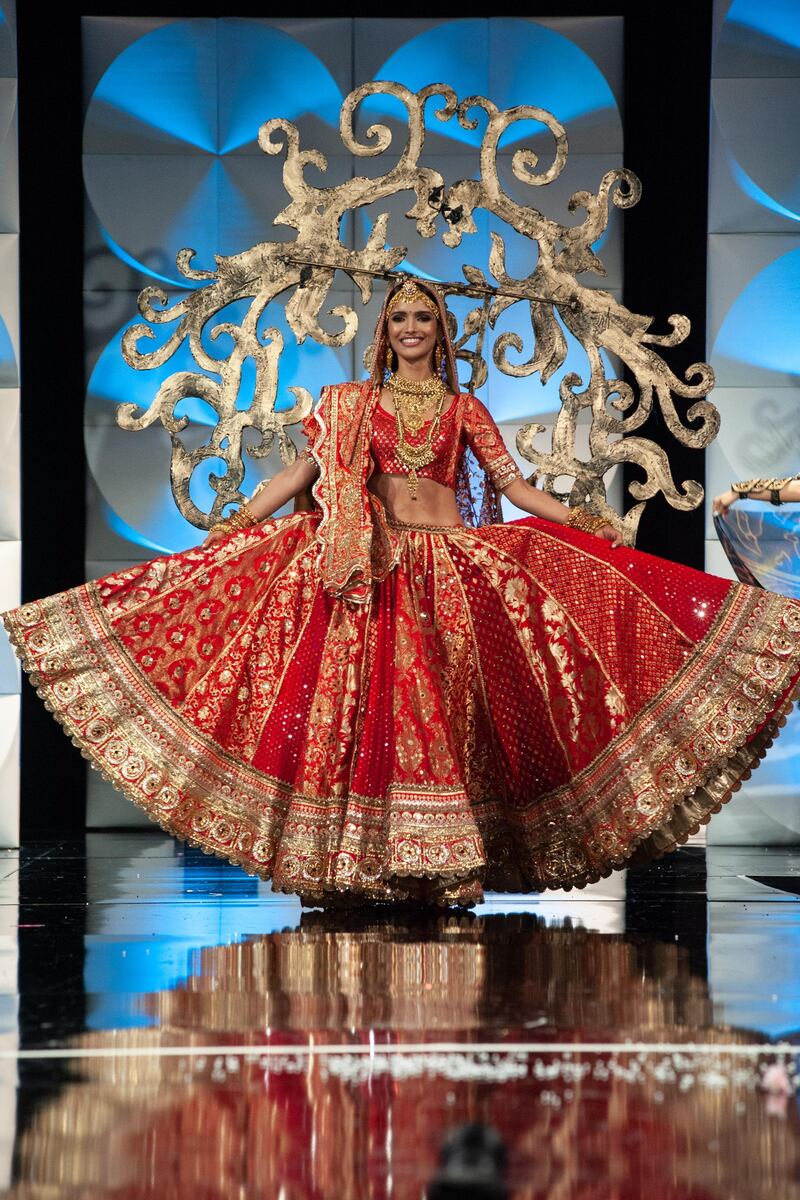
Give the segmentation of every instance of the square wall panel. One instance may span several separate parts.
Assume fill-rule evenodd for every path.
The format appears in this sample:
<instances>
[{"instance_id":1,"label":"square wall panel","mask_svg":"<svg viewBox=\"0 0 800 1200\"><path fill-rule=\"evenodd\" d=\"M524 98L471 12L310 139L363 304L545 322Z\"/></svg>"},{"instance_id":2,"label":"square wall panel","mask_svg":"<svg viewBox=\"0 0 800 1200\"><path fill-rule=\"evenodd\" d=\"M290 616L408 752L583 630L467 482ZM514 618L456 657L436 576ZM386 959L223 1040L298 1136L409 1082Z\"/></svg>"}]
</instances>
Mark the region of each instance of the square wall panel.
<instances>
[{"instance_id":1,"label":"square wall panel","mask_svg":"<svg viewBox=\"0 0 800 1200\"><path fill-rule=\"evenodd\" d=\"M622 124L619 106L622 86L623 18L537 20L530 17L496 17L487 19L488 92L484 93L501 109L524 104L549 110L566 129L570 152L620 155L623 148ZM552 140L549 135L541 141L542 163L550 161L553 152L545 149ZM500 145L506 149L510 131Z\"/></svg>"},{"instance_id":2,"label":"square wall panel","mask_svg":"<svg viewBox=\"0 0 800 1200\"><path fill-rule=\"evenodd\" d=\"M86 428L87 467L86 558L112 561L134 559L143 561L199 544L204 535L182 518L172 498L169 482L170 443L168 434L159 425L135 434L115 427L97 427Z\"/></svg>"},{"instance_id":3,"label":"square wall panel","mask_svg":"<svg viewBox=\"0 0 800 1200\"><path fill-rule=\"evenodd\" d=\"M714 138L725 147L740 185L753 200L774 212L781 212L796 221L800 220L800 177L798 173L798 151L797 128L800 121L800 76L779 78L715 78L711 85L715 125Z\"/></svg>"},{"instance_id":4,"label":"square wall panel","mask_svg":"<svg viewBox=\"0 0 800 1200\"><path fill-rule=\"evenodd\" d=\"M0 79L0 233L19 232L19 220L17 119L16 104L17 93L15 80Z\"/></svg>"},{"instance_id":5,"label":"square wall panel","mask_svg":"<svg viewBox=\"0 0 800 1200\"><path fill-rule=\"evenodd\" d=\"M15 233L0 233L0 388L18 387L19 382L19 235Z\"/></svg>"},{"instance_id":6,"label":"square wall panel","mask_svg":"<svg viewBox=\"0 0 800 1200\"><path fill-rule=\"evenodd\" d=\"M800 323L800 235L795 236L747 234L712 234L708 240L708 355L720 387L796 386L800 375L800 339L796 336Z\"/></svg>"},{"instance_id":7,"label":"square wall panel","mask_svg":"<svg viewBox=\"0 0 800 1200\"><path fill-rule=\"evenodd\" d=\"M197 252L195 267L213 270L215 254L219 245L218 204L218 180L219 164L213 156L193 154L128 154L84 154L84 178L88 197L102 229L116 247L115 252L137 264L163 264L160 272L166 281L179 288L184 281L175 264L177 253L188 246Z\"/></svg>"},{"instance_id":8,"label":"square wall panel","mask_svg":"<svg viewBox=\"0 0 800 1200\"><path fill-rule=\"evenodd\" d=\"M109 60L87 103L83 138L85 155L192 156L200 150L211 156L215 151L218 125L218 64L217 21L210 19L193 18L181 21L161 22L155 30L147 20L131 24L123 23L117 30L126 40L129 32L135 34L125 47L105 45ZM83 44L89 40L84 26Z\"/></svg>"},{"instance_id":9,"label":"square wall panel","mask_svg":"<svg viewBox=\"0 0 800 1200\"><path fill-rule=\"evenodd\" d=\"M82 71L84 95L84 104L88 105L92 95L106 71L130 45L138 41L148 33L173 23L173 18L143 17L129 17L81 16Z\"/></svg>"},{"instance_id":10,"label":"square wall panel","mask_svg":"<svg viewBox=\"0 0 800 1200\"><path fill-rule=\"evenodd\" d=\"M756 78L783 78L800 76L800 46L798 36L798 9L793 0L781 0L758 4L749 4L745 20L734 19L743 11L733 7L731 0L714 0L714 15L713 36L714 46L712 72L714 78L752 80Z\"/></svg>"},{"instance_id":11,"label":"square wall panel","mask_svg":"<svg viewBox=\"0 0 800 1200\"><path fill-rule=\"evenodd\" d=\"M735 580L736 576L720 542L716 539L710 539L705 541L705 572L723 579Z\"/></svg>"},{"instance_id":12,"label":"square wall panel","mask_svg":"<svg viewBox=\"0 0 800 1200\"><path fill-rule=\"evenodd\" d=\"M0 25L0 77L16 77L17 73L16 50L16 0L3 0L2 13L4 19Z\"/></svg>"},{"instance_id":13,"label":"square wall panel","mask_svg":"<svg viewBox=\"0 0 800 1200\"><path fill-rule=\"evenodd\" d=\"M16 389L0 388L0 539L18 540L20 536L20 469L19 418L20 392Z\"/></svg>"},{"instance_id":14,"label":"square wall panel","mask_svg":"<svg viewBox=\"0 0 800 1200\"><path fill-rule=\"evenodd\" d=\"M0 847L11 847L19 844L19 741L20 707L19 697L14 695L0 695Z\"/></svg>"},{"instance_id":15,"label":"square wall panel","mask_svg":"<svg viewBox=\"0 0 800 1200\"><path fill-rule=\"evenodd\" d=\"M219 71L217 151L225 155L263 155L257 141L262 124L274 118L290 122L297 128L301 150L315 150L326 155L340 155L343 150L338 128L343 97L351 90L352 22L348 17L307 22L317 36L311 38L317 48L323 40L327 45L327 56L338 58L340 65L336 78L325 61L303 37L303 22L293 22L293 33L275 21L263 18L234 18L219 18L216 27L219 61L224 64L235 64L235 69ZM338 80L344 75L347 81L343 88Z\"/></svg>"},{"instance_id":16,"label":"square wall panel","mask_svg":"<svg viewBox=\"0 0 800 1200\"><path fill-rule=\"evenodd\" d=\"M87 828L127 828L156 830L156 826L147 816L145 812L115 789L96 771L87 764L86 822Z\"/></svg>"},{"instance_id":17,"label":"square wall panel","mask_svg":"<svg viewBox=\"0 0 800 1200\"><path fill-rule=\"evenodd\" d=\"M0 613L20 605L21 565L21 545L19 541L0 542ZM19 693L20 685L20 669L4 628L0 627L0 696Z\"/></svg>"},{"instance_id":18,"label":"square wall panel","mask_svg":"<svg viewBox=\"0 0 800 1200\"><path fill-rule=\"evenodd\" d=\"M536 18L538 23L561 34L583 50L601 72L612 91L621 111L623 100L624 58L624 18L616 16L593 16L589 17L570 17ZM619 140L615 146L608 145L609 150L621 151L623 145Z\"/></svg>"},{"instance_id":19,"label":"square wall panel","mask_svg":"<svg viewBox=\"0 0 800 1200\"><path fill-rule=\"evenodd\" d=\"M709 166L709 184L708 225L710 234L774 233L797 234L800 222L799 216L767 194L744 170L725 141L712 106Z\"/></svg>"},{"instance_id":20,"label":"square wall panel","mask_svg":"<svg viewBox=\"0 0 800 1200\"><path fill-rule=\"evenodd\" d=\"M93 294L93 299L84 310L95 324L94 312L99 311L103 315L103 305L110 309L105 323L115 329L136 310L135 300L140 290L149 285L163 286L166 279L172 280L177 274L174 258L170 261L161 250L155 249L142 260L137 261L104 230L87 196L84 196L84 292ZM124 300L128 308L121 309L120 293L129 293L133 300Z\"/></svg>"},{"instance_id":21,"label":"square wall panel","mask_svg":"<svg viewBox=\"0 0 800 1200\"><path fill-rule=\"evenodd\" d=\"M444 23L440 18L410 17L375 17L355 19L353 27L353 87L375 78L382 67L391 65L391 58L408 43ZM453 69L457 66L460 44L453 44ZM437 80L457 86L456 77L450 80L439 74ZM404 80L397 75L383 73L381 78ZM488 73L485 77L488 82Z\"/></svg>"},{"instance_id":22,"label":"square wall panel","mask_svg":"<svg viewBox=\"0 0 800 1200\"><path fill-rule=\"evenodd\" d=\"M274 17L264 18L265 22L284 32L317 56L334 78L344 97L354 86L354 67L353 60L354 30L365 18L319 16L315 17ZM356 78L357 83L363 81Z\"/></svg>"}]
</instances>

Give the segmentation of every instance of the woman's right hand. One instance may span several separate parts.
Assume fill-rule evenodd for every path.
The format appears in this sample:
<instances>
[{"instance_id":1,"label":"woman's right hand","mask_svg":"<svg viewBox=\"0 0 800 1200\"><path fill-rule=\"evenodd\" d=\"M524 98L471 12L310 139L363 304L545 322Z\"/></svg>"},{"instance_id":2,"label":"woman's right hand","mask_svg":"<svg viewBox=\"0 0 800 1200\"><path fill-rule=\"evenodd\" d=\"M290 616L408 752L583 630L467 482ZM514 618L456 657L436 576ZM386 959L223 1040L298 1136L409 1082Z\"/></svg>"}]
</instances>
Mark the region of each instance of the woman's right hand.
<instances>
[{"instance_id":1,"label":"woman's right hand","mask_svg":"<svg viewBox=\"0 0 800 1200\"><path fill-rule=\"evenodd\" d=\"M731 505L737 501L740 497L737 493L730 489L714 498L712 505L712 511L715 515L726 516Z\"/></svg>"},{"instance_id":2,"label":"woman's right hand","mask_svg":"<svg viewBox=\"0 0 800 1200\"><path fill-rule=\"evenodd\" d=\"M201 547L203 549L209 548L223 539L226 535L225 531L212 528L208 533Z\"/></svg>"}]
</instances>

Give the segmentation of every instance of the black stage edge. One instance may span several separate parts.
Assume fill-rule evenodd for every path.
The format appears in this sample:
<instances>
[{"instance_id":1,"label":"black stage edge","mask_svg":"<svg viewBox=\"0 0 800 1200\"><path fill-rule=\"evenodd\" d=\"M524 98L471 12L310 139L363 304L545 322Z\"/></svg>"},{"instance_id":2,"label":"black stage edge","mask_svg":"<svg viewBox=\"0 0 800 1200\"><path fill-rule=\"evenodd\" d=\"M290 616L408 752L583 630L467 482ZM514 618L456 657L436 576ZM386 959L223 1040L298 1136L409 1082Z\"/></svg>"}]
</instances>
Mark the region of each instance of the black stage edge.
<instances>
[{"instance_id":1,"label":"black stage edge","mask_svg":"<svg viewBox=\"0 0 800 1200\"><path fill-rule=\"evenodd\" d=\"M83 438L84 385L82 308L83 210L81 159L81 58L80 19L65 5L44 13L39 5L24 2L18 6L21 335L22 597L25 602L76 585L84 580L85 472ZM22 685L21 839L82 832L85 826L85 764L30 687Z\"/></svg>"},{"instance_id":2,"label":"black stage edge","mask_svg":"<svg viewBox=\"0 0 800 1200\"><path fill-rule=\"evenodd\" d=\"M682 378L688 366L706 359L707 227L712 8L710 0L694 5L635 3L626 4L624 54L624 163L640 177L644 190L639 204L624 213L624 303L631 311L654 316L654 331L668 332L666 318L675 312L689 316L693 329L684 345L666 351L665 358L672 371ZM637 548L702 570L704 564L704 507L686 513L673 510L660 495L649 502L640 525ZM669 457L674 481L680 491L683 480L693 479L705 484L705 452L684 448L671 436L659 411L654 413L637 433L663 446ZM639 468L625 468L626 508L634 502L626 493L629 481L643 478ZM675 408L683 415L693 402L677 399Z\"/></svg>"},{"instance_id":3,"label":"black stage edge","mask_svg":"<svg viewBox=\"0 0 800 1200\"><path fill-rule=\"evenodd\" d=\"M84 981L88 905L86 837L82 834L66 843L25 844L20 848L17 989L19 997L18 1029L20 1049L38 1048L47 1043L63 1044L87 1031L87 998ZM16 1110L17 1148L21 1132L29 1127L37 1115L75 1077L74 1064L31 1059L18 1061L17 1106Z\"/></svg>"},{"instance_id":4,"label":"black stage edge","mask_svg":"<svg viewBox=\"0 0 800 1200\"><path fill-rule=\"evenodd\" d=\"M653 946L653 929L657 927L670 933L687 955L691 974L702 979L708 978L707 936L708 929L707 872L705 846L685 846L661 859L644 864L635 863L626 870L625 936L640 937L642 947Z\"/></svg>"}]
</instances>

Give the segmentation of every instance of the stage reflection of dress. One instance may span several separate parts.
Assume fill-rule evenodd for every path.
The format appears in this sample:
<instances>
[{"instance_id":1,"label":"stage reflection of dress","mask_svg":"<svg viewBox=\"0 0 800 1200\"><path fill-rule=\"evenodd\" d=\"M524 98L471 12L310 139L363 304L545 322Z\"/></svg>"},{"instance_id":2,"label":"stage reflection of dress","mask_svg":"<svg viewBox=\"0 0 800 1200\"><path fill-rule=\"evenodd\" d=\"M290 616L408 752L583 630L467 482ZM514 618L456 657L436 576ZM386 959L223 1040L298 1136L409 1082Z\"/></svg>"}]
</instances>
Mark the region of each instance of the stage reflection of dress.
<instances>
[{"instance_id":1,"label":"stage reflection of dress","mask_svg":"<svg viewBox=\"0 0 800 1200\"><path fill-rule=\"evenodd\" d=\"M515 1200L636 1200L647 1195L663 1200L798 1200L798 1110L784 1095L783 1120L773 1115L760 1068L785 1071L791 1059L758 1032L719 1025L705 979L693 973L685 945L546 925L530 914L359 924L340 914L309 913L299 927L229 945L208 946L192 957L190 977L167 989L133 998L134 1012L148 1027L93 1030L64 1042L79 1058L65 1082L42 1093L40 1063L25 1063L34 1084L20 1087L27 1118L15 1146L16 1183L10 1200L199 1200L242 1198L418 1200L436 1170L437 1151L446 1132L467 1121L494 1125L509 1150L509 1187Z\"/></svg>"},{"instance_id":2,"label":"stage reflection of dress","mask_svg":"<svg viewBox=\"0 0 800 1200\"><path fill-rule=\"evenodd\" d=\"M365 485L375 460L391 462L394 425L377 406L378 392L368 384L329 388L306 427L320 472L316 508L232 535L213 546L152 561L17 610L5 618L12 640L46 702L93 764L165 829L274 881L274 887L311 896L333 893L377 898L476 899L481 887L520 890L582 885L623 864L635 852L648 856L672 849L724 802L762 755L781 722L800 674L800 603L689 570L538 518L474 527L439 529L392 525ZM436 461L421 472L464 491L467 448L500 490L517 471L486 411L474 398L460 395L444 415L435 441ZM490 486L483 515L493 508Z\"/></svg>"}]
</instances>

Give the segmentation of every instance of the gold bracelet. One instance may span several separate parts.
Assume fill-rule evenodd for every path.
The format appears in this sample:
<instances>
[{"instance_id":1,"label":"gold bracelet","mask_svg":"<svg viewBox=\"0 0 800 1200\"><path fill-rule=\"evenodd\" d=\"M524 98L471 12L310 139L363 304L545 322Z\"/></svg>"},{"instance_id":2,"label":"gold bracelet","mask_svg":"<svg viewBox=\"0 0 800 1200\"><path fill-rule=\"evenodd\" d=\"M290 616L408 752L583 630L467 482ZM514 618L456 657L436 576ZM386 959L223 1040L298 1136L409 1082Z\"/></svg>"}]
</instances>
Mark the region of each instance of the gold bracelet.
<instances>
[{"instance_id":1,"label":"gold bracelet","mask_svg":"<svg viewBox=\"0 0 800 1200\"><path fill-rule=\"evenodd\" d=\"M233 512L221 521L211 527L211 532L219 532L226 536L233 532L245 531L259 523L245 502L238 510Z\"/></svg>"},{"instance_id":2,"label":"gold bracelet","mask_svg":"<svg viewBox=\"0 0 800 1200\"><path fill-rule=\"evenodd\" d=\"M789 483L799 478L796 476L755 479L748 480L731 484L731 491L741 498L747 498L750 493L756 491L779 491Z\"/></svg>"},{"instance_id":3,"label":"gold bracelet","mask_svg":"<svg viewBox=\"0 0 800 1200\"><path fill-rule=\"evenodd\" d=\"M604 527L609 524L606 518L594 515L583 508L571 508L566 522L567 526L577 529L582 532L595 535Z\"/></svg>"}]
</instances>

